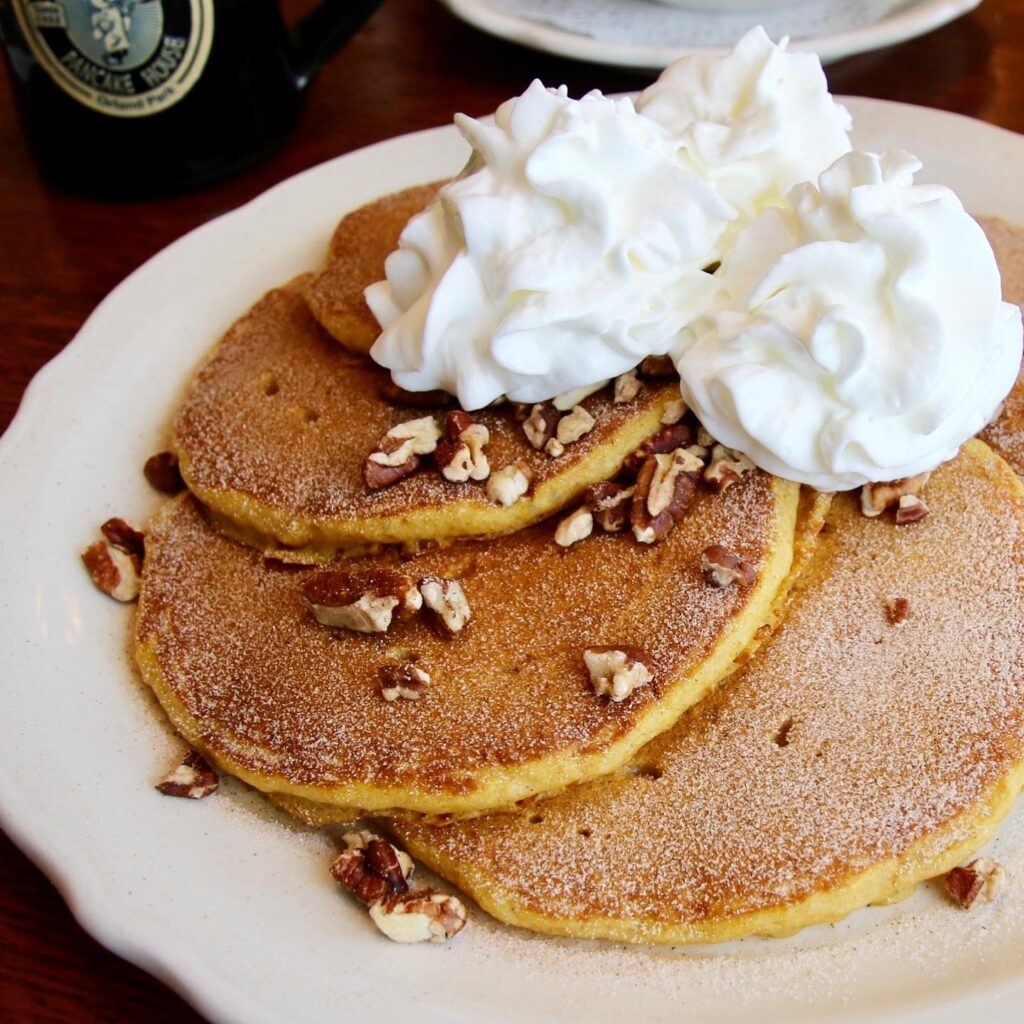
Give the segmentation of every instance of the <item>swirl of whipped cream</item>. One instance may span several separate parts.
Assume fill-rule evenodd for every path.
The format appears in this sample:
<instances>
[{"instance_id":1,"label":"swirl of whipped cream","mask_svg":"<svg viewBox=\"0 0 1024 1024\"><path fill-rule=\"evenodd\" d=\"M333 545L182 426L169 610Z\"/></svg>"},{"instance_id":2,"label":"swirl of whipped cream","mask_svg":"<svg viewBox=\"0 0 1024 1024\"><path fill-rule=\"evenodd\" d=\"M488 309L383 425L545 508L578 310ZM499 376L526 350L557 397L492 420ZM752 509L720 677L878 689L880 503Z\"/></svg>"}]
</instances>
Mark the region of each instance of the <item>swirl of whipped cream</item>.
<instances>
[{"instance_id":1,"label":"swirl of whipped cream","mask_svg":"<svg viewBox=\"0 0 1024 1024\"><path fill-rule=\"evenodd\" d=\"M1001 282L993 253L983 232L948 188L912 184L921 162L898 150L879 155L855 151L841 158L820 176L818 185L796 185L785 207L768 210L744 233L718 273L729 295L729 308L692 325L673 352L684 397L713 436L775 474L828 490L905 477L936 467L989 421L1015 380L1022 354L1021 311L1001 300Z\"/></svg>"},{"instance_id":2,"label":"swirl of whipped cream","mask_svg":"<svg viewBox=\"0 0 1024 1024\"><path fill-rule=\"evenodd\" d=\"M639 98L635 108L681 138L680 159L740 211L734 230L748 223L766 207L781 204L792 185L817 180L819 174L851 148L848 135L852 123L848 111L831 97L819 59L812 53L788 53L786 38L775 46L760 26L746 33L729 54L693 53L674 62Z\"/></svg>"},{"instance_id":3,"label":"swirl of whipped cream","mask_svg":"<svg viewBox=\"0 0 1024 1024\"><path fill-rule=\"evenodd\" d=\"M475 151L462 177L442 189L436 202L410 221L385 266L386 280L368 287L365 299L384 330L370 353L403 388L415 391L441 388L456 394L465 409L477 409L503 395L514 401L536 402L600 383L631 368L647 356L667 353L680 329L712 307L717 284L702 268L722 255L716 243L735 211L676 158L677 142L663 127L636 113L630 99L611 99L594 92L577 101L536 81L519 97L501 105L491 125L459 115L455 122Z\"/></svg>"}]
</instances>

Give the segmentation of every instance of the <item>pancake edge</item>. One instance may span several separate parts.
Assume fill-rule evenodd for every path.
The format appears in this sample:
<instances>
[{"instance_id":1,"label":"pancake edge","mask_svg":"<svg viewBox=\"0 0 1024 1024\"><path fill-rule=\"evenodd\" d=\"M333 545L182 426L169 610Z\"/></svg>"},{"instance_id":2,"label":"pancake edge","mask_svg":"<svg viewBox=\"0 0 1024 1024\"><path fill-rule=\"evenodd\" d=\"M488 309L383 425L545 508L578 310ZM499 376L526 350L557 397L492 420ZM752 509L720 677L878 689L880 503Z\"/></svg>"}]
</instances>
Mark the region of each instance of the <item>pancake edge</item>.
<instances>
[{"instance_id":1,"label":"pancake edge","mask_svg":"<svg viewBox=\"0 0 1024 1024\"><path fill-rule=\"evenodd\" d=\"M1024 749L1019 758L1008 767L986 794L896 855L859 872L849 873L845 880L793 903L701 922L669 923L651 918L624 919L597 915L581 920L550 916L531 909L483 872L447 856L405 834L397 820L390 827L411 855L474 899L482 909L501 922L546 935L665 945L719 943L752 936L786 938L812 925L834 923L867 906L893 904L909 897L920 883L944 874L974 854L992 837L1024 788ZM1010 466L985 443L975 438L965 443L963 451L1000 472L1017 501L1024 504L1024 484Z\"/></svg>"},{"instance_id":2,"label":"pancake edge","mask_svg":"<svg viewBox=\"0 0 1024 1024\"><path fill-rule=\"evenodd\" d=\"M800 543L798 516L801 500L799 484L772 478L777 508L761 574L740 610L730 620L731 629L719 637L695 671L668 686L666 695L639 714L633 728L609 744L606 729L590 738L586 748L565 750L515 766L489 766L473 773L474 787L463 794L357 782L331 787L305 786L277 776L260 775L222 753L204 734L200 724L190 716L166 680L154 648L141 633L142 611L146 600L145 571L135 630L135 659L143 680L153 691L179 734L218 767L266 794L280 794L377 816L389 811L409 811L422 815L467 815L507 808L531 797L558 792L568 786L611 773L625 764L643 745L672 726L683 713L714 689L774 621L793 580L794 555ZM174 504L170 501L157 515L165 514Z\"/></svg>"}]
</instances>

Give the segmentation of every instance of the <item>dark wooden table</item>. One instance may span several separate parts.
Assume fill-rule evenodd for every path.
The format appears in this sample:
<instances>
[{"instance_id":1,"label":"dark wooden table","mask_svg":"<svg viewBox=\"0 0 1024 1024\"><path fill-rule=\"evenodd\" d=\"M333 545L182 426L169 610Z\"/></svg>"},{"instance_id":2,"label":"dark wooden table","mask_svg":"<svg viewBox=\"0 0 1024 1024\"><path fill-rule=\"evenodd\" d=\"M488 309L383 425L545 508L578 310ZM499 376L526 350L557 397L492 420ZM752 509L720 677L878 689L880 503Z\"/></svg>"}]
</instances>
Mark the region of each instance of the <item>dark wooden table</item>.
<instances>
[{"instance_id":1,"label":"dark wooden table","mask_svg":"<svg viewBox=\"0 0 1024 1024\"><path fill-rule=\"evenodd\" d=\"M296 132L278 155L247 174L204 190L159 201L127 204L89 201L60 194L42 184L24 144L6 78L0 82L0 430L6 428L32 375L70 340L93 307L135 267L184 232L252 198L275 183L318 162L392 136L450 121L454 111L483 115L539 77L550 85L565 82L574 96L593 88L619 92L642 87L651 76L537 54L479 33L457 21L432 0L388 0L315 82ZM80 929L47 879L0 833L0 1021L9 1024L44 1022L199 1021L199 1016L160 983L105 951ZM1024 0L986 0L978 10L944 28L902 45L851 58L827 68L832 91L898 100L960 112L1024 133ZM286 0L287 16L302 14L305 0Z\"/></svg>"}]
</instances>

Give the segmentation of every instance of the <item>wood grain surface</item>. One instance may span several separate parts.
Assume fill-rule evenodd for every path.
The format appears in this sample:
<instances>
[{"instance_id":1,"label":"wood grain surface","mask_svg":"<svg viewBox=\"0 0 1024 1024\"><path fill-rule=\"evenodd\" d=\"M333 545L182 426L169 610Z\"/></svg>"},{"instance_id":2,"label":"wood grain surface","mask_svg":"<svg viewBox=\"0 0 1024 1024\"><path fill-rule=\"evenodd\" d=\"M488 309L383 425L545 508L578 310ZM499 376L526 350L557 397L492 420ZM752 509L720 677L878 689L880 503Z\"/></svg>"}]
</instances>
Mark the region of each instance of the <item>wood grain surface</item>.
<instances>
[{"instance_id":1,"label":"wood grain surface","mask_svg":"<svg viewBox=\"0 0 1024 1024\"><path fill-rule=\"evenodd\" d=\"M25 147L7 79L0 79L0 431L6 428L31 377L70 340L94 306L133 269L177 237L217 215L242 204L275 183L323 160L399 134L448 122L455 111L484 115L538 76L548 84L566 83L574 96L592 88L618 92L640 88L654 76L542 55L482 34L456 20L434 0L388 0L314 82L296 131L276 156L246 174L200 191L151 202L115 203L68 197L43 185ZM152 1024L203 1020L160 982L105 951L80 929L55 889L6 837L0 834L0 1023L9 1024L147 1021ZM826 69L833 92L884 98L959 112L1024 133L1024 0L986 0L974 12L937 31L901 45L847 59ZM285 0L286 17L293 20L306 10L310 0Z\"/></svg>"}]
</instances>

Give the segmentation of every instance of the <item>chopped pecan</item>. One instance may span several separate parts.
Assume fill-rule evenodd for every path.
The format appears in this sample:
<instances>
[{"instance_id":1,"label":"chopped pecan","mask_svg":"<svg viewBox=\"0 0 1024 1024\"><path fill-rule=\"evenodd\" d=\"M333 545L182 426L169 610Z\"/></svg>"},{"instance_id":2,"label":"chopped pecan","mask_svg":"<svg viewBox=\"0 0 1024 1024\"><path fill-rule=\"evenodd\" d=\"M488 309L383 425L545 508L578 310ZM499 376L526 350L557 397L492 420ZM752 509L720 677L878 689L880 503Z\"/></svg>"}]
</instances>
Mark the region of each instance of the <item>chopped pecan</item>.
<instances>
[{"instance_id":1,"label":"chopped pecan","mask_svg":"<svg viewBox=\"0 0 1024 1024\"><path fill-rule=\"evenodd\" d=\"M637 398L643 386L638 377L636 370L632 370L617 377L614 384L613 399L613 404L622 404L630 402Z\"/></svg>"},{"instance_id":2,"label":"chopped pecan","mask_svg":"<svg viewBox=\"0 0 1024 1024\"><path fill-rule=\"evenodd\" d=\"M413 863L409 855L382 838L373 838L368 843L366 849L366 862L369 869L384 880L392 892L404 892L408 890L408 879L413 871Z\"/></svg>"},{"instance_id":3,"label":"chopped pecan","mask_svg":"<svg viewBox=\"0 0 1024 1024\"><path fill-rule=\"evenodd\" d=\"M556 439L563 445L574 443L580 439L592 430L596 422L593 416L582 406L575 405L570 412L559 420L556 429Z\"/></svg>"},{"instance_id":4,"label":"chopped pecan","mask_svg":"<svg viewBox=\"0 0 1024 1024\"><path fill-rule=\"evenodd\" d=\"M644 462L650 455L668 453L680 448L691 446L694 440L693 430L687 425L679 424L663 426L626 458L623 464L623 472L630 476L635 476Z\"/></svg>"},{"instance_id":5,"label":"chopped pecan","mask_svg":"<svg viewBox=\"0 0 1024 1024\"><path fill-rule=\"evenodd\" d=\"M904 597L887 598L884 603L887 621L892 625L901 625L909 618L910 612L909 601Z\"/></svg>"},{"instance_id":6,"label":"chopped pecan","mask_svg":"<svg viewBox=\"0 0 1024 1024\"><path fill-rule=\"evenodd\" d=\"M417 455L410 455L402 464L393 466L381 464L368 459L363 463L363 473L364 481L370 490L378 490L390 486L411 475L419 468L421 461Z\"/></svg>"},{"instance_id":7,"label":"chopped pecan","mask_svg":"<svg viewBox=\"0 0 1024 1024\"><path fill-rule=\"evenodd\" d=\"M144 535L119 518L111 518L100 527L103 538L90 545L81 556L95 586L104 593L121 602L132 602L138 597L144 556Z\"/></svg>"},{"instance_id":8,"label":"chopped pecan","mask_svg":"<svg viewBox=\"0 0 1024 1024\"><path fill-rule=\"evenodd\" d=\"M696 441L697 444L710 450L716 443L709 431L701 425L698 425Z\"/></svg>"},{"instance_id":9,"label":"chopped pecan","mask_svg":"<svg viewBox=\"0 0 1024 1024\"><path fill-rule=\"evenodd\" d=\"M183 490L185 485L179 469L178 456L172 451L162 451L151 456L144 465L143 471L146 479L154 489L166 494L176 494Z\"/></svg>"},{"instance_id":10,"label":"chopped pecan","mask_svg":"<svg viewBox=\"0 0 1024 1024\"><path fill-rule=\"evenodd\" d=\"M380 382L378 390L381 398L390 404L412 408L432 408L443 407L452 401L452 397L449 393L442 390L433 390L418 392L409 391L396 384L390 376L385 376Z\"/></svg>"},{"instance_id":11,"label":"chopped pecan","mask_svg":"<svg viewBox=\"0 0 1024 1024\"><path fill-rule=\"evenodd\" d=\"M452 938L462 930L466 923L467 917L465 907L457 897L427 889L412 893L394 893L379 900L370 907L370 916L380 931L395 942L410 943L424 941L443 942Z\"/></svg>"},{"instance_id":12,"label":"chopped pecan","mask_svg":"<svg viewBox=\"0 0 1024 1024\"><path fill-rule=\"evenodd\" d=\"M560 547L569 547L589 536L593 529L593 516L590 510L584 506L576 510L562 520L558 525L554 534L554 540Z\"/></svg>"},{"instance_id":13,"label":"chopped pecan","mask_svg":"<svg viewBox=\"0 0 1024 1024\"><path fill-rule=\"evenodd\" d=\"M667 426L673 425L681 421L688 411L688 408L682 398L672 400L667 403L660 421L662 425Z\"/></svg>"},{"instance_id":14,"label":"chopped pecan","mask_svg":"<svg viewBox=\"0 0 1024 1024\"><path fill-rule=\"evenodd\" d=\"M469 413L461 409L457 409L449 412L446 417L442 434L443 438L451 440L458 440L460 435L474 423Z\"/></svg>"},{"instance_id":15,"label":"chopped pecan","mask_svg":"<svg viewBox=\"0 0 1024 1024\"><path fill-rule=\"evenodd\" d=\"M365 849L372 840L378 837L367 830L354 830L343 833L342 839L346 846L346 849Z\"/></svg>"},{"instance_id":16,"label":"chopped pecan","mask_svg":"<svg viewBox=\"0 0 1024 1024\"><path fill-rule=\"evenodd\" d=\"M405 462L409 455L422 456L433 452L442 433L434 417L426 416L400 423L390 429L381 440L379 450L370 454L369 459L381 465L397 466Z\"/></svg>"},{"instance_id":17,"label":"chopped pecan","mask_svg":"<svg viewBox=\"0 0 1024 1024\"><path fill-rule=\"evenodd\" d=\"M654 543L663 539L683 516L695 493L695 480L703 467L703 463L683 447L670 453L650 455L640 468L631 502L630 518L635 539L642 543Z\"/></svg>"},{"instance_id":18,"label":"chopped pecan","mask_svg":"<svg viewBox=\"0 0 1024 1024\"><path fill-rule=\"evenodd\" d=\"M726 587L736 583L748 587L756 580L756 573L753 567L738 555L721 545L711 545L704 549L701 556L701 569L708 583L717 587Z\"/></svg>"},{"instance_id":19,"label":"chopped pecan","mask_svg":"<svg viewBox=\"0 0 1024 1024\"><path fill-rule=\"evenodd\" d=\"M888 482L865 484L861 490L861 511L865 516L875 517L889 509L898 507L901 497L912 496L919 498L930 476L929 471L912 476Z\"/></svg>"},{"instance_id":20,"label":"chopped pecan","mask_svg":"<svg viewBox=\"0 0 1024 1024\"><path fill-rule=\"evenodd\" d=\"M929 514L929 509L923 498L915 495L902 495L899 500L895 514L895 525L907 525L921 520Z\"/></svg>"},{"instance_id":21,"label":"chopped pecan","mask_svg":"<svg viewBox=\"0 0 1024 1024\"><path fill-rule=\"evenodd\" d=\"M435 575L428 575L421 579L419 585L424 607L429 614L428 619L442 635L450 636L459 632L467 625L471 618L471 610L460 581L439 577Z\"/></svg>"},{"instance_id":22,"label":"chopped pecan","mask_svg":"<svg viewBox=\"0 0 1024 1024\"><path fill-rule=\"evenodd\" d=\"M471 479L478 481L486 479L490 473L489 461L482 448L490 441L488 427L473 423L469 415L460 409L447 414L443 438L439 441L435 453L435 461L446 479L453 482L465 482Z\"/></svg>"},{"instance_id":23,"label":"chopped pecan","mask_svg":"<svg viewBox=\"0 0 1024 1024\"><path fill-rule=\"evenodd\" d=\"M369 905L386 895L389 890L388 883L368 869L365 848L349 848L340 854L331 865L331 873L334 878L363 903Z\"/></svg>"},{"instance_id":24,"label":"chopped pecan","mask_svg":"<svg viewBox=\"0 0 1024 1024\"><path fill-rule=\"evenodd\" d=\"M584 649L583 658L596 694L609 696L613 702L621 702L639 687L650 683L654 677L646 664L647 656L637 648L628 646L621 647L599 646Z\"/></svg>"},{"instance_id":25,"label":"chopped pecan","mask_svg":"<svg viewBox=\"0 0 1024 1024\"><path fill-rule=\"evenodd\" d=\"M333 862L330 869L333 877L365 904L369 905L390 894L408 892L408 878L412 875L414 867L412 860L406 853L385 840L366 832L345 834L346 849Z\"/></svg>"},{"instance_id":26,"label":"chopped pecan","mask_svg":"<svg viewBox=\"0 0 1024 1024\"><path fill-rule=\"evenodd\" d=\"M202 799L217 791L219 783L218 775L205 759L195 751L190 751L185 756L181 763L166 776L156 787L164 795L194 799Z\"/></svg>"},{"instance_id":27,"label":"chopped pecan","mask_svg":"<svg viewBox=\"0 0 1024 1024\"><path fill-rule=\"evenodd\" d=\"M704 481L715 493L720 493L739 481L746 474L756 469L754 463L745 455L716 443L712 448L709 463L703 474Z\"/></svg>"},{"instance_id":28,"label":"chopped pecan","mask_svg":"<svg viewBox=\"0 0 1024 1024\"><path fill-rule=\"evenodd\" d=\"M410 577L390 569L369 569L358 571L324 570L310 577L303 586L303 595L317 621L327 626L343 628L358 632L387 632L393 617L403 620L411 618L422 606L423 600L414 580Z\"/></svg>"},{"instance_id":29,"label":"chopped pecan","mask_svg":"<svg viewBox=\"0 0 1024 1024\"><path fill-rule=\"evenodd\" d=\"M555 437L551 437L544 446L544 452L553 458L557 458L564 454L565 448L564 444Z\"/></svg>"},{"instance_id":30,"label":"chopped pecan","mask_svg":"<svg viewBox=\"0 0 1024 1024\"><path fill-rule=\"evenodd\" d=\"M140 560L140 564L145 552L145 539L144 534L133 527L124 520L116 517L108 520L101 525L100 530L105 539L112 545L123 552Z\"/></svg>"},{"instance_id":31,"label":"chopped pecan","mask_svg":"<svg viewBox=\"0 0 1024 1024\"><path fill-rule=\"evenodd\" d=\"M399 699L418 700L425 694L431 682L431 677L426 671L408 662L390 663L380 666L378 673L381 695L385 701L393 702Z\"/></svg>"},{"instance_id":32,"label":"chopped pecan","mask_svg":"<svg viewBox=\"0 0 1024 1024\"><path fill-rule=\"evenodd\" d=\"M363 470L364 480L371 490L391 485L414 472L420 464L420 457L435 451L441 432L434 417L427 416L401 423L390 429L381 440L376 451L372 452L364 463Z\"/></svg>"},{"instance_id":33,"label":"chopped pecan","mask_svg":"<svg viewBox=\"0 0 1024 1024\"><path fill-rule=\"evenodd\" d=\"M997 862L989 858L979 858L965 866L955 867L943 877L948 894L962 909L969 909L980 903L991 902L1005 884L1005 873L1003 867Z\"/></svg>"},{"instance_id":34,"label":"chopped pecan","mask_svg":"<svg viewBox=\"0 0 1024 1024\"><path fill-rule=\"evenodd\" d=\"M533 472L525 462L518 462L504 467L492 474L487 484L487 494L490 501L508 508L526 494L528 490L533 477Z\"/></svg>"},{"instance_id":35,"label":"chopped pecan","mask_svg":"<svg viewBox=\"0 0 1024 1024\"><path fill-rule=\"evenodd\" d=\"M584 493L585 506L592 512L594 522L605 532L620 532L629 522L631 501L635 488L611 481L607 481L589 486Z\"/></svg>"},{"instance_id":36,"label":"chopped pecan","mask_svg":"<svg viewBox=\"0 0 1024 1024\"><path fill-rule=\"evenodd\" d=\"M667 355L661 356L650 356L644 359L640 366L640 372L645 375L655 377L671 377L676 375L676 371L671 357Z\"/></svg>"},{"instance_id":37,"label":"chopped pecan","mask_svg":"<svg viewBox=\"0 0 1024 1024\"><path fill-rule=\"evenodd\" d=\"M531 445L537 450L543 450L549 441L554 437L560 415L552 402L544 402L532 406L530 413L523 423L523 429Z\"/></svg>"}]
</instances>

